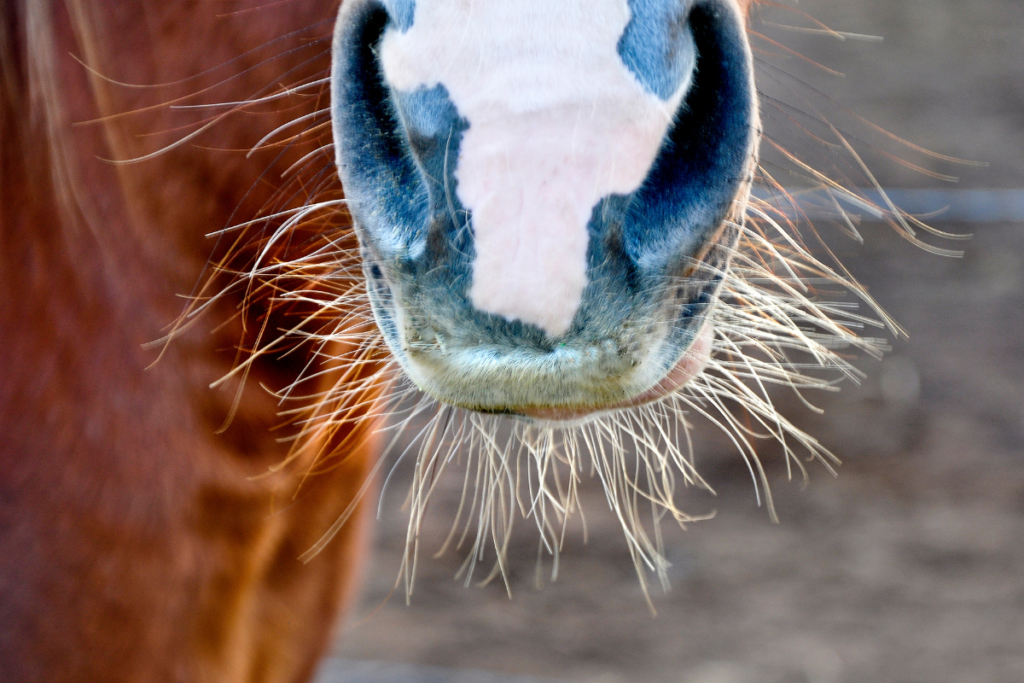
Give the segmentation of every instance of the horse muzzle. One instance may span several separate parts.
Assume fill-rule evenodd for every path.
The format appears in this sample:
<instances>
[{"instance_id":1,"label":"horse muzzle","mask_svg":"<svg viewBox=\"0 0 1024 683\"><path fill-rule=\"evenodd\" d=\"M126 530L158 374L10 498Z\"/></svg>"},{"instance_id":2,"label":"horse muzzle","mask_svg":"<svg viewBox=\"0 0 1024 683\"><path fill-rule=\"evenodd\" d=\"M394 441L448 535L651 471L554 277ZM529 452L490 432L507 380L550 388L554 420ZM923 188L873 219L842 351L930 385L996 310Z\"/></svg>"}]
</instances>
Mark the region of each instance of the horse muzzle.
<instances>
[{"instance_id":1,"label":"horse muzzle","mask_svg":"<svg viewBox=\"0 0 1024 683\"><path fill-rule=\"evenodd\" d=\"M384 340L416 386L445 403L480 411L562 421L654 400L673 391L700 371L711 350L711 312L741 225L756 157L757 117L750 52L741 9L735 0L575 0L569 1L347 0L342 6L332 50L332 111L337 165L360 242L371 304Z\"/></svg>"}]
</instances>

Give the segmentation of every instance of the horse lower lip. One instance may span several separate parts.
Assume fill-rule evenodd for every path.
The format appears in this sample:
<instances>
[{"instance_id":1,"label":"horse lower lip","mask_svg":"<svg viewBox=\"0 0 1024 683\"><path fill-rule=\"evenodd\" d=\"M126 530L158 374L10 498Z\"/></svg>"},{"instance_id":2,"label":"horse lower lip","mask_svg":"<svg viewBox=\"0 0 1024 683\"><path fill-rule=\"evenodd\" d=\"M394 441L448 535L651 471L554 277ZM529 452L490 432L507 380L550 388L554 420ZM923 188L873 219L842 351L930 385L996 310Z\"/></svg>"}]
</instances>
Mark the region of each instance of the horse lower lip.
<instances>
[{"instance_id":1,"label":"horse lower lip","mask_svg":"<svg viewBox=\"0 0 1024 683\"><path fill-rule=\"evenodd\" d=\"M706 323L698 334L693 344L683 357L666 375L660 382L650 389L635 397L619 403L601 406L578 406L531 408L520 409L515 411L519 415L541 421L570 422L585 418L596 413L635 407L658 400L672 393L699 375L706 365L710 355L714 332L710 324Z\"/></svg>"}]
</instances>

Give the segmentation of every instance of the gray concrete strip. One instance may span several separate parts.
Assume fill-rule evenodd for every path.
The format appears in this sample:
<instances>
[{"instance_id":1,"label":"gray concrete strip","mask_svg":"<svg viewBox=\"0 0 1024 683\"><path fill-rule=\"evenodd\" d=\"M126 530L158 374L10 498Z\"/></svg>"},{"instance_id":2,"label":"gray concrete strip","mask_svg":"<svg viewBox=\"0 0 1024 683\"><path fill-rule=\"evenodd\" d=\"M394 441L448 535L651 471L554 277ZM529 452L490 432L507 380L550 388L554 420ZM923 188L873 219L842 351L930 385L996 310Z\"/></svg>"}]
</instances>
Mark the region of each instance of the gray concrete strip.
<instances>
[{"instance_id":1,"label":"gray concrete strip","mask_svg":"<svg viewBox=\"0 0 1024 683\"><path fill-rule=\"evenodd\" d=\"M315 683L561 683L557 681L474 670L453 670L444 668L372 661L357 661L334 658L328 658L322 662Z\"/></svg>"},{"instance_id":2,"label":"gray concrete strip","mask_svg":"<svg viewBox=\"0 0 1024 683\"><path fill-rule=\"evenodd\" d=\"M912 189L890 188L884 190L887 198L898 208L912 215L927 216L929 220L940 222L988 223L1005 223L1024 222L1024 189L954 189L946 188ZM800 210L810 218L826 218L838 215L835 198L845 211L858 215L865 221L877 219L883 214L872 207L887 211L889 204L877 189L858 188L848 193L821 189L810 189L802 191L791 191L789 195ZM788 198L771 192L765 188L756 188L753 195L774 205L787 215L794 215L795 211Z\"/></svg>"}]
</instances>

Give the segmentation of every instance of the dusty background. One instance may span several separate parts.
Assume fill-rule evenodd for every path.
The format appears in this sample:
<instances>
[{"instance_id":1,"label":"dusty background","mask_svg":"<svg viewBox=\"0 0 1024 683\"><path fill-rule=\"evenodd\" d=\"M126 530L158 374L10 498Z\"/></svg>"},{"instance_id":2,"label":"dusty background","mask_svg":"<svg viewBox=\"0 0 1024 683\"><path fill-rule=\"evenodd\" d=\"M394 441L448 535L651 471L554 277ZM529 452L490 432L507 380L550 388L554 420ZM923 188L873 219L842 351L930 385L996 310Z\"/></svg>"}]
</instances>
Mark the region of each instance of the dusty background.
<instances>
[{"instance_id":1,"label":"dusty background","mask_svg":"<svg viewBox=\"0 0 1024 683\"><path fill-rule=\"evenodd\" d=\"M331 680L499 681L450 671L471 669L568 681L662 683L1018 683L1024 680L1024 226L1020 223L953 223L938 221L940 229L975 233L962 260L933 257L900 240L885 225L864 225L865 247L823 229L846 263L909 333L884 362L860 361L869 378L860 387L847 384L840 395L816 397L827 414L816 416L782 394L779 399L788 414L844 458L838 479L812 465L810 486L786 482L780 461L767 449L781 523L775 526L755 503L751 482L739 458L705 428L699 436L699 464L719 496L693 491L685 500L691 512L717 511L717 517L684 530L666 528L673 589L653 592L656 619L643 600L624 542L595 485L587 492L589 540L585 545L578 525L567 541L558 582L534 589L535 537L523 532L512 570L513 601L500 584L467 589L454 579L462 554L422 561L410 607L399 592L389 599L405 533L398 495L386 502L360 608L338 636L338 657L444 667L424 670L330 663ZM763 89L796 106L799 91L818 107L817 89L836 103L830 112L846 132L864 142L862 150L882 184L891 187L1024 188L1024 6L1020 0L802 0L797 8L837 30L885 36L884 42L847 41L777 28L772 23L812 26L794 10L769 10L754 29L846 77L829 74L760 39L761 57L804 82L782 85L777 71L760 81ZM897 135L944 154L989 162L987 169L930 160L880 136L841 111L846 106ZM962 181L952 186L898 165L886 151ZM446 528L439 524L424 531L428 548L436 547ZM812 144L805 153L831 162ZM786 128L776 116L768 130Z\"/></svg>"}]
</instances>

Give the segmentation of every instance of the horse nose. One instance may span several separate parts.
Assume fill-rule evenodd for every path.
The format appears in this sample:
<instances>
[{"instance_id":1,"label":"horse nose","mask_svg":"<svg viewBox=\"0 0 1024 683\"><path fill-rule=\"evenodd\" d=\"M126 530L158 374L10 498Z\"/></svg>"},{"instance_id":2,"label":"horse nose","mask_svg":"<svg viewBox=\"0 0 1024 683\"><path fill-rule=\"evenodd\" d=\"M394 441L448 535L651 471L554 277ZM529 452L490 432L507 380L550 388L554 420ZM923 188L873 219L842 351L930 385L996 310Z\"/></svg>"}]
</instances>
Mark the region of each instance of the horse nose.
<instances>
[{"instance_id":1,"label":"horse nose","mask_svg":"<svg viewBox=\"0 0 1024 683\"><path fill-rule=\"evenodd\" d=\"M750 177L755 121L750 54L734 0L623 0L493 2L348 0L343 6L335 38L332 83L332 114L338 167L368 267L371 302L389 347L416 383L443 400L481 409L514 411L524 406L620 402L645 391L662 380L694 341L718 280L712 275L675 287L723 238L723 227ZM490 390L468 389L471 382L490 384ZM531 386L512 388L514 376Z\"/></svg>"}]
</instances>

